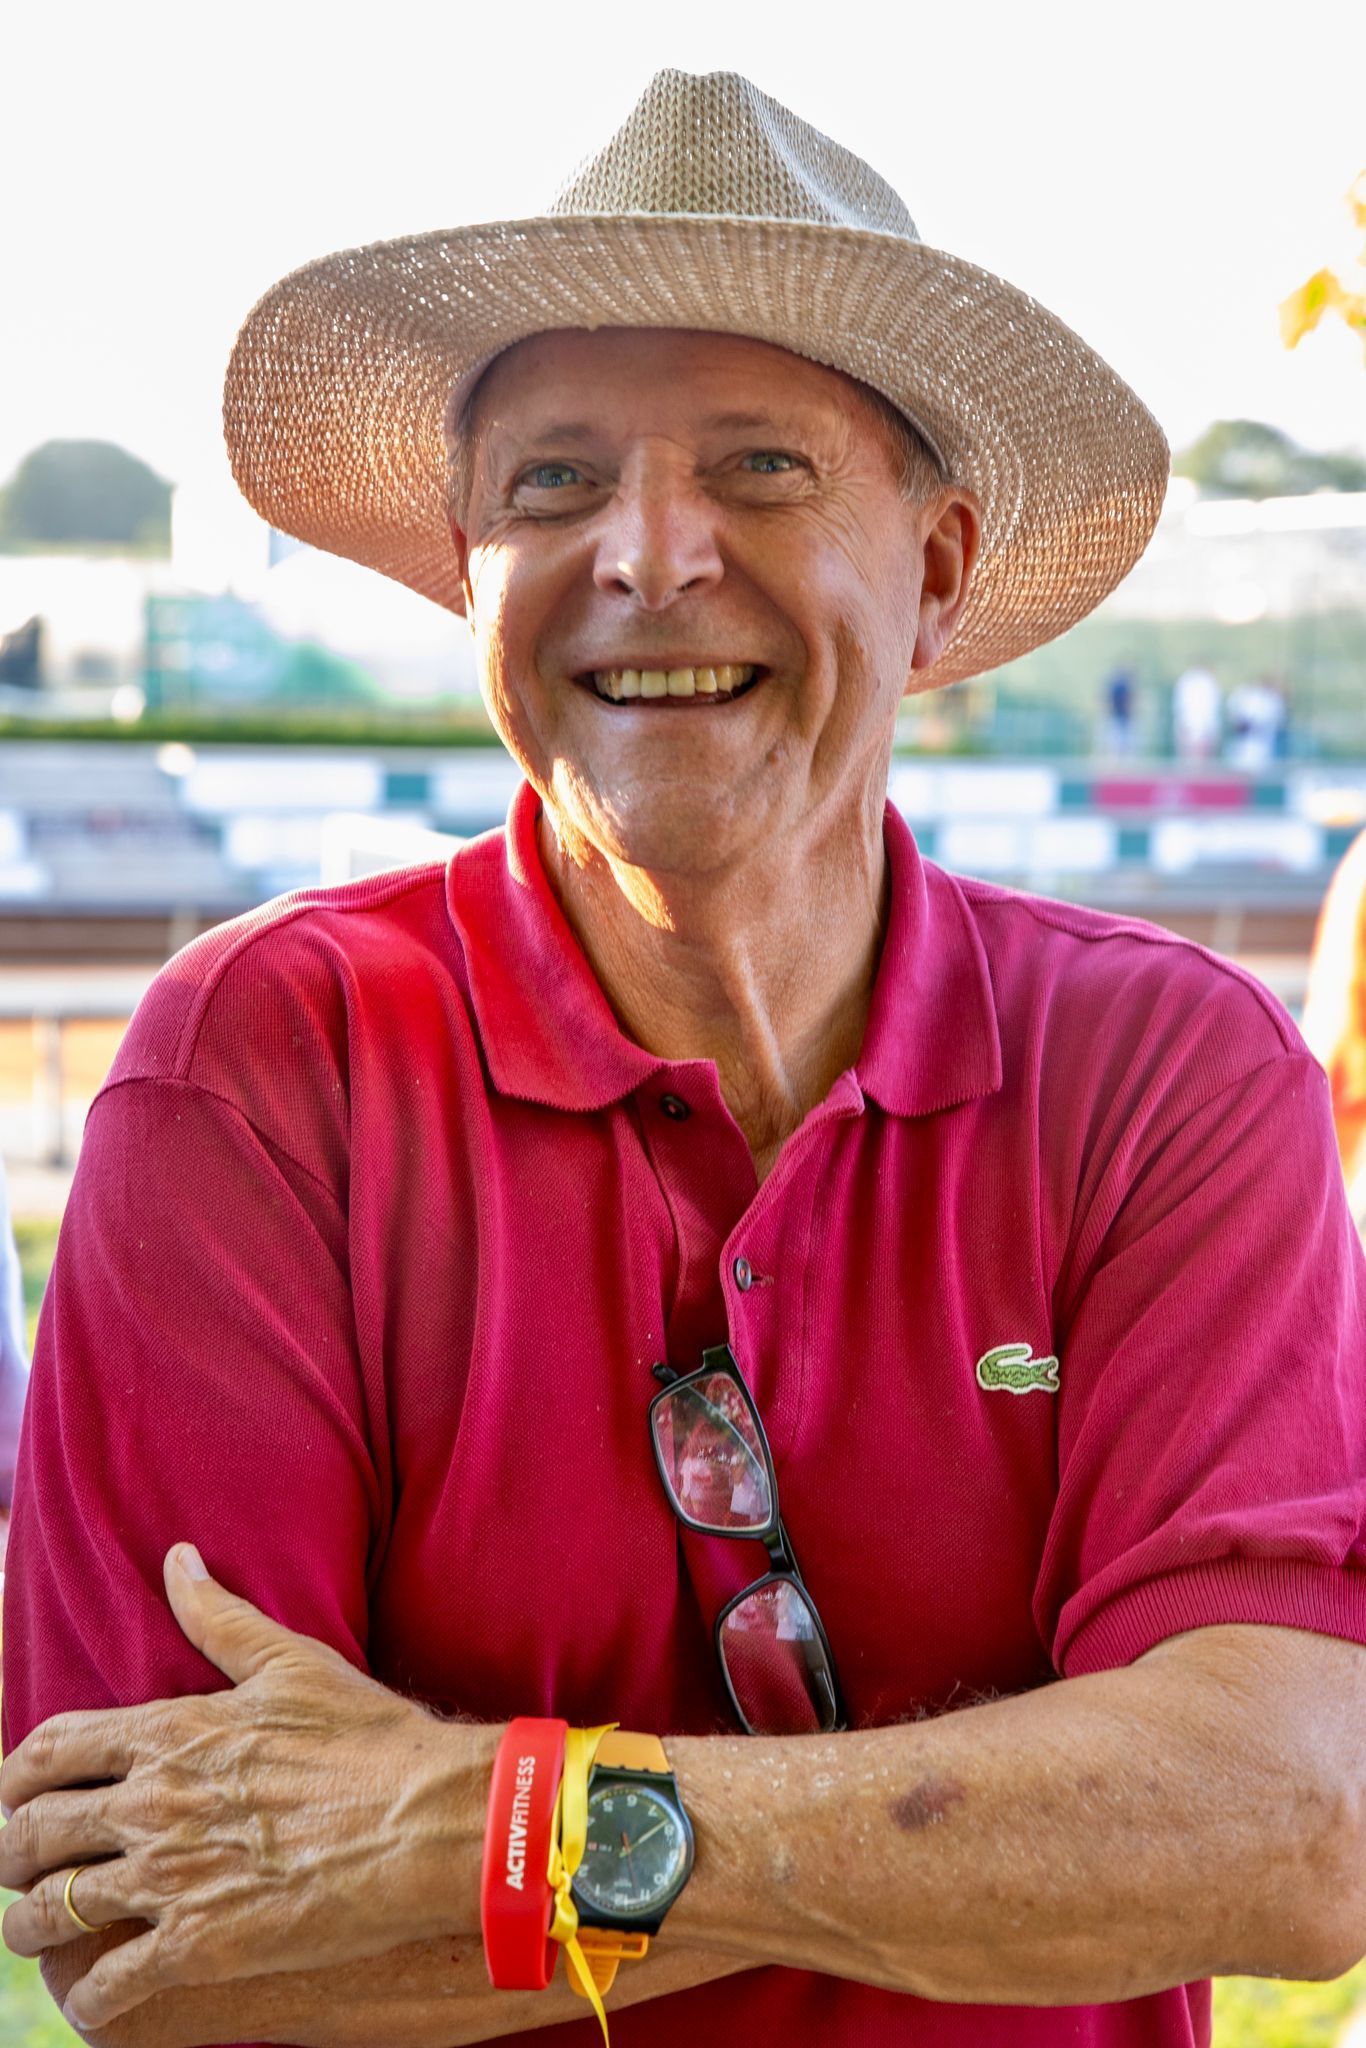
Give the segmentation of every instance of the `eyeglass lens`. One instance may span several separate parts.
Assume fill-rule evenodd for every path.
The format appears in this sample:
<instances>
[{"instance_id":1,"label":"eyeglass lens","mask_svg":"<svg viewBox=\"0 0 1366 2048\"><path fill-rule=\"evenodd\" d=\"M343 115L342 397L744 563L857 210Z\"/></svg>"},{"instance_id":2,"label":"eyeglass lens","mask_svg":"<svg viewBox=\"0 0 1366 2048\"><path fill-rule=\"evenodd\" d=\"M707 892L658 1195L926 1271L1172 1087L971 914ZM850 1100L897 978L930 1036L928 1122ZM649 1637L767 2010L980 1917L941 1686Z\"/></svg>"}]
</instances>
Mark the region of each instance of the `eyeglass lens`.
<instances>
[{"instance_id":1,"label":"eyeglass lens","mask_svg":"<svg viewBox=\"0 0 1366 2048\"><path fill-rule=\"evenodd\" d=\"M778 1735L827 1732L835 1726L837 1714L832 1677L814 1610L803 1589L791 1579L773 1578L753 1589L725 1615L719 1633L720 1655L734 1698L751 1732Z\"/></svg>"},{"instance_id":2,"label":"eyeglass lens","mask_svg":"<svg viewBox=\"0 0 1366 2048\"><path fill-rule=\"evenodd\" d=\"M653 1407L653 1426L661 1471L677 1513L703 1529L721 1532L765 1529L774 1520L772 1495L765 1461L750 1410L740 1389L728 1374L715 1372L672 1390Z\"/></svg>"},{"instance_id":3,"label":"eyeglass lens","mask_svg":"<svg viewBox=\"0 0 1366 2048\"><path fill-rule=\"evenodd\" d=\"M761 1435L744 1390L728 1372L703 1373L672 1388L653 1405L652 1424L660 1469L675 1512L696 1529L719 1534L758 1534L777 1530L776 1501ZM833 1675L816 1612L799 1580L784 1571L768 1575L724 1612L718 1631L718 1649L740 1716L751 1732L770 1734L825 1732L835 1726L838 1713Z\"/></svg>"}]
</instances>

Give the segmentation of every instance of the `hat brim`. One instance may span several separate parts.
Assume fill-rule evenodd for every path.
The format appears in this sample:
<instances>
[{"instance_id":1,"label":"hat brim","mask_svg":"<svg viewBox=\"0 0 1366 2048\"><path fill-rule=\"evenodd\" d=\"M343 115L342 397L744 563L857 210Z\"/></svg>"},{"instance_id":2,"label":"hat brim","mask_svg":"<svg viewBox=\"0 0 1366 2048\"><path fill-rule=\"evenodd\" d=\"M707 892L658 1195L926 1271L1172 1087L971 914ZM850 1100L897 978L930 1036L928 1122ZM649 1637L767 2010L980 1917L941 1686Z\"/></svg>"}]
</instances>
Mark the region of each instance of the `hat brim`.
<instances>
[{"instance_id":1,"label":"hat brim","mask_svg":"<svg viewBox=\"0 0 1366 2048\"><path fill-rule=\"evenodd\" d=\"M1006 281L947 253L884 233L804 223L646 214L535 217L368 245L316 260L277 283L247 316L230 360L224 394L224 430L235 479L253 507L277 529L378 570L458 614L464 604L447 522L447 409L500 351L537 332L604 327L668 327L738 333L769 342L865 381L917 422L983 510L982 552L959 626L943 655L918 680L929 687L997 667L1067 630L1117 585L1147 544L1164 498L1170 453L1160 427L1127 384L1063 322Z\"/></svg>"}]
</instances>

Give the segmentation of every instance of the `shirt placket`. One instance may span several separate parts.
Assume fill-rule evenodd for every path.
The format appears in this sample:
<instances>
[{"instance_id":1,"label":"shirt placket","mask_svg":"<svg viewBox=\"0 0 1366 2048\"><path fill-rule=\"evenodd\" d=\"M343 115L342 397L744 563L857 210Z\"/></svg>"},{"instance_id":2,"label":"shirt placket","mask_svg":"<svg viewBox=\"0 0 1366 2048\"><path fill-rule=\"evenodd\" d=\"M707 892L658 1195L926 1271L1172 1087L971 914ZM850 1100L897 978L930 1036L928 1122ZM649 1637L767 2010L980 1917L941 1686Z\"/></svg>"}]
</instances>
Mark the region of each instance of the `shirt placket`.
<instances>
[{"instance_id":1,"label":"shirt placket","mask_svg":"<svg viewBox=\"0 0 1366 2048\"><path fill-rule=\"evenodd\" d=\"M846 1072L783 1147L773 1169L731 1231L720 1251L719 1278L725 1302L729 1342L762 1415L776 1466L780 1466L794 1439L800 1418L808 1349L807 1304L812 1295L810 1266L817 1199L837 1123L862 1113L865 1101L854 1074Z\"/></svg>"}]
</instances>

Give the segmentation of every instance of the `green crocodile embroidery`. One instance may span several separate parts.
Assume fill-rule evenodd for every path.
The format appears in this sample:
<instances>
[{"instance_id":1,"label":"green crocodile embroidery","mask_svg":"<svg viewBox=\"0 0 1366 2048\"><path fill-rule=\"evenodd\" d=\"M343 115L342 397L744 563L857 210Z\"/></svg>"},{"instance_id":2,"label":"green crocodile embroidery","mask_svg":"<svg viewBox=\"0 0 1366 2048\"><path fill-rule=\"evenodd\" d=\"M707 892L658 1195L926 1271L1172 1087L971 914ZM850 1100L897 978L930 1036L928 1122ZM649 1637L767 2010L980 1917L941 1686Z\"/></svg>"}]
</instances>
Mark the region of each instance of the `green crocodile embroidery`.
<instances>
[{"instance_id":1,"label":"green crocodile embroidery","mask_svg":"<svg viewBox=\"0 0 1366 2048\"><path fill-rule=\"evenodd\" d=\"M1059 1390L1059 1359L1055 1356L1033 1359L1029 1343L1011 1343L994 1347L980 1358L976 1367L977 1382L985 1390L1006 1390L1018 1396L1034 1390L1055 1393Z\"/></svg>"}]
</instances>

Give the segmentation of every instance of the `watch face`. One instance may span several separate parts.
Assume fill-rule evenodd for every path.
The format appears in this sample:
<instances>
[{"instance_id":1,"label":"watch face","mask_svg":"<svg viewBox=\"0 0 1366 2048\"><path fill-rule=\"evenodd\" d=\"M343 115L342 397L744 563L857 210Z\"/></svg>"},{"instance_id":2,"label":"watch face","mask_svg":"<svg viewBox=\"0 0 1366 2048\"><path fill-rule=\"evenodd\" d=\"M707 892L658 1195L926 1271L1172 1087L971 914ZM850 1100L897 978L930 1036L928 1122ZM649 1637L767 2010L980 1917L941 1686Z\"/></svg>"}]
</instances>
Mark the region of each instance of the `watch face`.
<instances>
[{"instance_id":1,"label":"watch face","mask_svg":"<svg viewBox=\"0 0 1366 2048\"><path fill-rule=\"evenodd\" d=\"M638 1782L609 1782L590 1792L586 1850L573 1879L573 1889L588 1909L610 1915L648 1914L666 1900L688 1865L689 1844L681 1816L669 1802Z\"/></svg>"}]
</instances>

